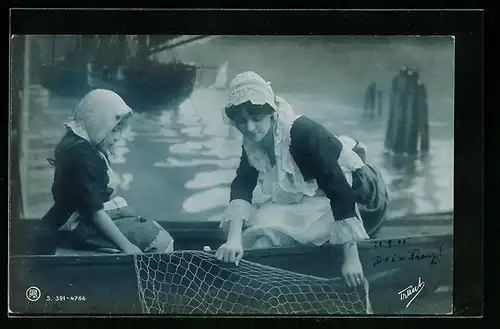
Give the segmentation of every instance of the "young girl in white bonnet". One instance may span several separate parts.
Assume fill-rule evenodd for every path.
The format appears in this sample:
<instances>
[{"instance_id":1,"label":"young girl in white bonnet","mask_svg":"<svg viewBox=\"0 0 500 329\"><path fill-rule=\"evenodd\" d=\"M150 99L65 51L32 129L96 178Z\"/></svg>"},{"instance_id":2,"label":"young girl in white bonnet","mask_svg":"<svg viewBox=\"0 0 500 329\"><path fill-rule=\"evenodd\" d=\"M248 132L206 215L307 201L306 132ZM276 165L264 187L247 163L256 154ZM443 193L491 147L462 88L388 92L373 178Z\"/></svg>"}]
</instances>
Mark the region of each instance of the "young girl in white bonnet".
<instances>
[{"instance_id":1,"label":"young girl in white bonnet","mask_svg":"<svg viewBox=\"0 0 500 329\"><path fill-rule=\"evenodd\" d=\"M130 118L132 111L118 94L108 90L97 89L90 92L79 102L70 121L65 124L66 133L56 147L54 159L48 160L56 167L52 187L54 204L43 219L59 232L58 237L68 237L76 249L82 248L112 252L134 253L151 252L167 252L173 250L173 239L158 223L137 216L128 206L126 201L120 197L112 197L114 191L109 185L109 174L111 170L108 155L113 145L118 141Z\"/></svg>"},{"instance_id":2,"label":"young girl in white bonnet","mask_svg":"<svg viewBox=\"0 0 500 329\"><path fill-rule=\"evenodd\" d=\"M224 112L225 119L242 133L243 140L241 161L231 186L230 202L220 226L227 231L227 242L217 250L216 256L219 260L237 263L243 255L243 249L266 248L309 244L318 246L328 243L343 245L344 257L342 273L349 287L363 283L363 272L357 249L357 241L369 239L364 223L368 223L372 232L379 228L385 216L388 199L386 187L379 173L372 167L365 163L356 150L362 148L358 142L346 136L335 136L318 123L304 116L298 116L283 98L275 96L270 84L254 72L245 72L236 76L230 84L228 104ZM263 194L269 197L263 202L254 202L253 194L258 182Z\"/></svg>"}]
</instances>

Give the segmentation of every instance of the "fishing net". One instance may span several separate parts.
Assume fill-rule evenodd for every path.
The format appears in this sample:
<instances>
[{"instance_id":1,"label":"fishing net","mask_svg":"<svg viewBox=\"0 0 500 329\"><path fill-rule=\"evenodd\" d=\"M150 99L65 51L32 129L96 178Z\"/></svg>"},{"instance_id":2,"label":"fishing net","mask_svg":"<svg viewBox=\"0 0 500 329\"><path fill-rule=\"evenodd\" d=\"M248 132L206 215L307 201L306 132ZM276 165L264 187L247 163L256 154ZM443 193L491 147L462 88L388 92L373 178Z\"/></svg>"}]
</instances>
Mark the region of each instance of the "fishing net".
<instances>
[{"instance_id":1,"label":"fishing net","mask_svg":"<svg viewBox=\"0 0 500 329\"><path fill-rule=\"evenodd\" d=\"M291 272L243 260L237 266L217 261L212 254L199 251L179 251L169 254L144 254L135 256L134 260L138 283L139 296L143 313L150 314L322 314L371 314L367 285L355 288L349 288L340 280L325 279Z\"/></svg>"}]
</instances>

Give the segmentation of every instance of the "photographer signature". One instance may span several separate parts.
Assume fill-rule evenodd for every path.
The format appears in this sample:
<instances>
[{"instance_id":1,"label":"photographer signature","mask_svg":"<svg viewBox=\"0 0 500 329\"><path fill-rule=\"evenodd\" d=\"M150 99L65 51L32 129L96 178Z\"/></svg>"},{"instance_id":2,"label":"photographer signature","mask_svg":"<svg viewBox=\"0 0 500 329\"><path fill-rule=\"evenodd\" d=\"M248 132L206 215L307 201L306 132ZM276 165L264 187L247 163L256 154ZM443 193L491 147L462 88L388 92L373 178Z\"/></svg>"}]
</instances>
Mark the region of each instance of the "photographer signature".
<instances>
[{"instance_id":1,"label":"photographer signature","mask_svg":"<svg viewBox=\"0 0 500 329\"><path fill-rule=\"evenodd\" d=\"M419 277L417 286L410 285L404 289L397 293L399 294L401 300L406 300L411 297L412 297L409 301L406 306L407 309L409 305L410 305L419 294L425 286L425 282Z\"/></svg>"}]
</instances>

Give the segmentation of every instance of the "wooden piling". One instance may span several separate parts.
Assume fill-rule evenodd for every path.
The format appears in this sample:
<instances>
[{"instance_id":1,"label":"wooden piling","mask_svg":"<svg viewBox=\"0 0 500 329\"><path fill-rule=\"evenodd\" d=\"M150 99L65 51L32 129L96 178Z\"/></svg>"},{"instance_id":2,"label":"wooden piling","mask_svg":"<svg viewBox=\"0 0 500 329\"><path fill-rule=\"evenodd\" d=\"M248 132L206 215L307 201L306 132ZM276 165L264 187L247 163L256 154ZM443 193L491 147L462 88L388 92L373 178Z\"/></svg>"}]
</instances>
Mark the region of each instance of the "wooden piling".
<instances>
[{"instance_id":1,"label":"wooden piling","mask_svg":"<svg viewBox=\"0 0 500 329\"><path fill-rule=\"evenodd\" d=\"M395 92L397 84L397 77L395 77L394 79L393 77L391 92L389 101L389 105L388 122L386 129L386 133L384 145L385 149L389 151L390 150L392 149L392 135L393 115L395 104Z\"/></svg>"},{"instance_id":2,"label":"wooden piling","mask_svg":"<svg viewBox=\"0 0 500 329\"><path fill-rule=\"evenodd\" d=\"M393 136L393 146L392 151L396 154L401 154L405 152L405 141L404 137L406 128L406 117L408 109L408 100L411 96L411 87L409 81L409 70L404 70L401 87L397 95L397 102L394 113Z\"/></svg>"},{"instance_id":3,"label":"wooden piling","mask_svg":"<svg viewBox=\"0 0 500 329\"><path fill-rule=\"evenodd\" d=\"M424 84L419 81L417 88L419 96L419 108L420 118L419 122L420 138L420 151L423 153L428 153L430 147L429 124L428 119L429 121L428 114L428 101L427 90Z\"/></svg>"},{"instance_id":4,"label":"wooden piling","mask_svg":"<svg viewBox=\"0 0 500 329\"><path fill-rule=\"evenodd\" d=\"M405 79L405 70L406 69L402 68L397 76L393 78L391 91L389 105L389 110L388 123L386 132L385 145L386 150L393 151L395 142L397 137L397 130L398 112L400 100L400 95L401 91L404 87Z\"/></svg>"},{"instance_id":5,"label":"wooden piling","mask_svg":"<svg viewBox=\"0 0 500 329\"><path fill-rule=\"evenodd\" d=\"M382 119L382 107L383 109L382 102L383 92L379 90L378 92L377 90L377 112L379 120L381 117Z\"/></svg>"},{"instance_id":6,"label":"wooden piling","mask_svg":"<svg viewBox=\"0 0 500 329\"><path fill-rule=\"evenodd\" d=\"M372 82L370 90L370 118L372 119L375 117L376 105L377 90L377 86L375 82Z\"/></svg>"},{"instance_id":7,"label":"wooden piling","mask_svg":"<svg viewBox=\"0 0 500 329\"><path fill-rule=\"evenodd\" d=\"M404 133L402 137L404 136L404 140L405 144L403 152L409 155L416 155L418 152L418 147L419 127L420 125L419 120L420 116L419 111L419 97L417 89L418 73L412 72L408 78L408 90L407 109L405 117L405 121Z\"/></svg>"},{"instance_id":8,"label":"wooden piling","mask_svg":"<svg viewBox=\"0 0 500 329\"><path fill-rule=\"evenodd\" d=\"M364 114L369 117L372 118L375 110L376 94L376 84L375 82L371 82L366 91L365 96Z\"/></svg>"},{"instance_id":9,"label":"wooden piling","mask_svg":"<svg viewBox=\"0 0 500 329\"><path fill-rule=\"evenodd\" d=\"M428 105L427 96L427 92L424 84L420 81L418 72L408 69L400 70L400 74L393 79L393 84L390 98L389 113L385 144L386 149L397 155L416 155L420 152L425 153L429 151Z\"/></svg>"}]
</instances>

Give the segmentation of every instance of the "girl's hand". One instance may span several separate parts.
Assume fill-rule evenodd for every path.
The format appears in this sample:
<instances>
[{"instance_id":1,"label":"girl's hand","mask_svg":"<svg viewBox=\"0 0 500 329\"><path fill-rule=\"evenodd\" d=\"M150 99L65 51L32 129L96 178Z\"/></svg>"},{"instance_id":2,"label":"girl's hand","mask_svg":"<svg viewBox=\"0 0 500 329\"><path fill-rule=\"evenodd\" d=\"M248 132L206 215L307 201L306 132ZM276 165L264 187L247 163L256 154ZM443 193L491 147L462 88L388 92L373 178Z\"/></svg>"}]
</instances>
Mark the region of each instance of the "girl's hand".
<instances>
[{"instance_id":1,"label":"girl's hand","mask_svg":"<svg viewBox=\"0 0 500 329\"><path fill-rule=\"evenodd\" d=\"M141 254L143 253L141 249L135 245L131 243L129 244L127 244L127 246L123 248L123 250L122 251L127 254Z\"/></svg>"},{"instance_id":2,"label":"girl's hand","mask_svg":"<svg viewBox=\"0 0 500 329\"><path fill-rule=\"evenodd\" d=\"M219 247L214 256L220 261L228 263L235 263L237 266L243 255L243 249L241 239L231 239Z\"/></svg>"},{"instance_id":3,"label":"girl's hand","mask_svg":"<svg viewBox=\"0 0 500 329\"><path fill-rule=\"evenodd\" d=\"M343 264L341 270L342 275L348 287L355 287L364 283L364 279L365 280L356 242L348 242L343 245L344 259Z\"/></svg>"},{"instance_id":4,"label":"girl's hand","mask_svg":"<svg viewBox=\"0 0 500 329\"><path fill-rule=\"evenodd\" d=\"M358 257L349 257L344 260L341 270L342 275L348 287L355 287L359 285L363 284L364 280L365 280L363 272L362 265Z\"/></svg>"}]
</instances>

